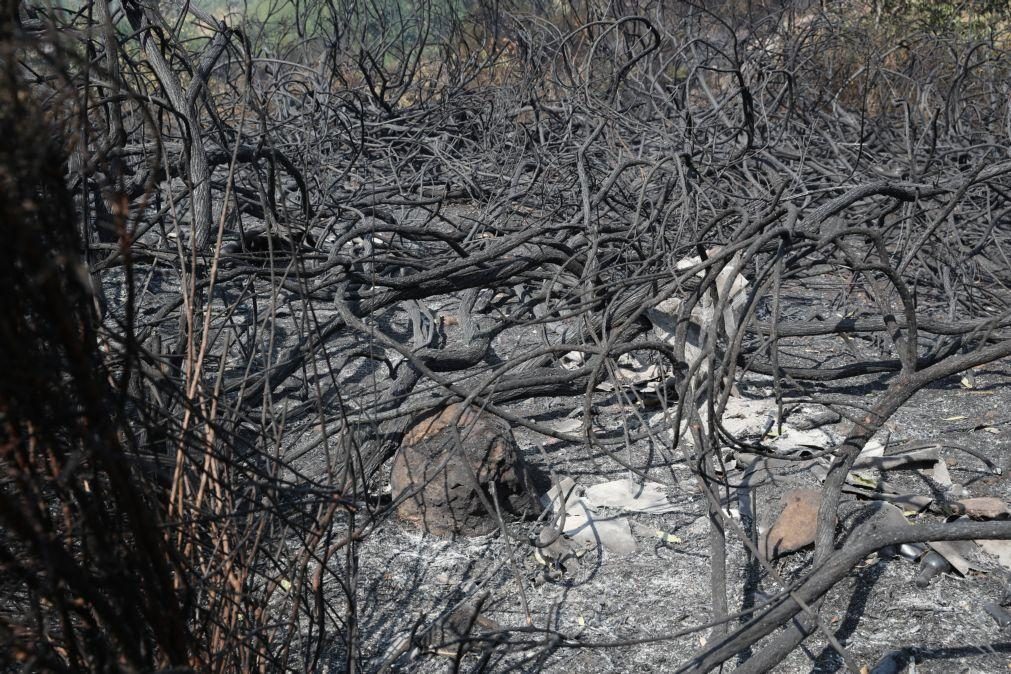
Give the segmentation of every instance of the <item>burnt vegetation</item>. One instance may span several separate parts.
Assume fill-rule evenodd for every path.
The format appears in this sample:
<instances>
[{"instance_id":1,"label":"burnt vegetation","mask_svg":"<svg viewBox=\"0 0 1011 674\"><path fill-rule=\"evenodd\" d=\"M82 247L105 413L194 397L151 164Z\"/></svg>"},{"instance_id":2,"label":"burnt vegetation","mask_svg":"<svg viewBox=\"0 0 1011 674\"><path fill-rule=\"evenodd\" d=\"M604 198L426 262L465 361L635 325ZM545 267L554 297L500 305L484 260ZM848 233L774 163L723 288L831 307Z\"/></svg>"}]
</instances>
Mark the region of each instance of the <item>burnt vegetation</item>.
<instances>
[{"instance_id":1,"label":"burnt vegetation","mask_svg":"<svg viewBox=\"0 0 1011 674\"><path fill-rule=\"evenodd\" d=\"M921 388L1011 355L1010 23L1002 7L978 3L600 2L278 0L239 12L176 1L95 0L73 3L2 0L0 16L0 228L0 660L30 671L375 671L392 663L362 648L359 546L391 520L400 503L384 492L394 455L412 424L455 403L616 462L632 473L678 487L669 466L688 462L700 513L710 517L711 612L654 640L709 635L680 666L694 673L736 663L742 671L768 671L826 623L818 619L822 598L872 552L904 542L1011 538L1009 521L835 522L847 476L865 445ZM755 550L754 534L725 511L734 485L721 465L728 450L773 451L724 428L722 413L741 380L766 376L782 416L799 403L824 405L841 415L846 431L830 448L812 563L742 611L728 599L728 539ZM536 620L471 634L471 617L448 640L458 668L532 667L564 649L609 647ZM561 399L581 411L582 427L561 431L531 414L543 401ZM654 365L649 396L621 379L619 358ZM607 428L595 418L602 400L625 406L621 428ZM676 299L669 340L658 338L651 314ZM494 513L512 545L530 547L522 527ZM733 312L726 281L738 272L748 283ZM837 392L872 375L875 383L856 401ZM699 334L690 319L702 305L713 318ZM640 463L624 448L638 444L650 450Z\"/></svg>"}]
</instances>

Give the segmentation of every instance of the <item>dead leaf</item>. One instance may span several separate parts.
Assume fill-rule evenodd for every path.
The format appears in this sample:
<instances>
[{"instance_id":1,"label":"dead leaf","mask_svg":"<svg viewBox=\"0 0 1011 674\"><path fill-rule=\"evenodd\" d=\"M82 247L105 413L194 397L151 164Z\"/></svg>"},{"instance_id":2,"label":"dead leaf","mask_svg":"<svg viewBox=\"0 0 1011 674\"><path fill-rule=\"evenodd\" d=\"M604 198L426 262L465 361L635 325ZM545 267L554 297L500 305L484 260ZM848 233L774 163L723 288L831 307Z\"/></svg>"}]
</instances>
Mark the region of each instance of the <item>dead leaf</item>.
<instances>
[{"instance_id":1,"label":"dead leaf","mask_svg":"<svg viewBox=\"0 0 1011 674\"><path fill-rule=\"evenodd\" d=\"M735 470L737 467L737 462L733 459L726 459L719 465L713 465L714 472L718 475L723 475Z\"/></svg>"},{"instance_id":2,"label":"dead leaf","mask_svg":"<svg viewBox=\"0 0 1011 674\"><path fill-rule=\"evenodd\" d=\"M658 379L661 373L659 366L655 364L645 366L641 366L636 362L636 366L626 366L614 368L614 379L619 385L626 386L632 385L637 386L648 382L655 384L654 380Z\"/></svg>"},{"instance_id":3,"label":"dead leaf","mask_svg":"<svg viewBox=\"0 0 1011 674\"><path fill-rule=\"evenodd\" d=\"M546 426L559 433L567 433L581 432L583 428L583 420L578 418L568 418L546 423Z\"/></svg>"},{"instance_id":4,"label":"dead leaf","mask_svg":"<svg viewBox=\"0 0 1011 674\"><path fill-rule=\"evenodd\" d=\"M910 525L903 511L898 507L889 503L882 502L878 507L879 517L892 526L900 527Z\"/></svg>"},{"instance_id":5,"label":"dead leaf","mask_svg":"<svg viewBox=\"0 0 1011 674\"><path fill-rule=\"evenodd\" d=\"M832 438L824 431L819 429L801 430L784 424L782 433L772 442L772 446L781 451L791 453L804 450L813 451L825 450L833 445Z\"/></svg>"},{"instance_id":6,"label":"dead leaf","mask_svg":"<svg viewBox=\"0 0 1011 674\"><path fill-rule=\"evenodd\" d=\"M943 460L938 460L935 464L932 473L933 480L943 487L950 487L952 482L946 462Z\"/></svg>"},{"instance_id":7,"label":"dead leaf","mask_svg":"<svg viewBox=\"0 0 1011 674\"><path fill-rule=\"evenodd\" d=\"M858 457L858 458L875 457L880 457L884 455L884 446L878 439L871 439L865 444Z\"/></svg>"},{"instance_id":8,"label":"dead leaf","mask_svg":"<svg viewBox=\"0 0 1011 674\"><path fill-rule=\"evenodd\" d=\"M873 489L877 486L878 482L871 474L864 471L852 471L846 476L846 481L857 486Z\"/></svg>"},{"instance_id":9,"label":"dead leaf","mask_svg":"<svg viewBox=\"0 0 1011 674\"><path fill-rule=\"evenodd\" d=\"M571 351L563 355L560 363L563 368L569 370L575 370L584 366L586 361L585 353L578 351Z\"/></svg>"},{"instance_id":10,"label":"dead leaf","mask_svg":"<svg viewBox=\"0 0 1011 674\"><path fill-rule=\"evenodd\" d=\"M666 544L679 544L683 542L683 539L673 534L668 533L662 530L657 530L656 533L657 538L662 542Z\"/></svg>"}]
</instances>

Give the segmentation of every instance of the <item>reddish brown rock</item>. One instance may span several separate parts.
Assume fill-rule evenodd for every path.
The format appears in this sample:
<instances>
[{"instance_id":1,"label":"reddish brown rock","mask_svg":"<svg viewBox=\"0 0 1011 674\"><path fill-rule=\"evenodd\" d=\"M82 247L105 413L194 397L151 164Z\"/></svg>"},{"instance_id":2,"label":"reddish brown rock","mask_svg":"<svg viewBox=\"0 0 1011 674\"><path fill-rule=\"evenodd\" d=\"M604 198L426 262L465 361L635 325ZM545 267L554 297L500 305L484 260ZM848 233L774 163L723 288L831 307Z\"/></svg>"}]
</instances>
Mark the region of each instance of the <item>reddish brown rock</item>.
<instances>
[{"instance_id":1,"label":"reddish brown rock","mask_svg":"<svg viewBox=\"0 0 1011 674\"><path fill-rule=\"evenodd\" d=\"M469 408L462 410L458 403L421 422L408 431L394 461L391 476L392 496L399 501L403 499L396 511L400 517L431 533L442 536L487 534L495 530L498 524L494 511L490 514L485 503L493 506L492 495L497 495L499 509L503 514L528 515L539 512L534 473L523 461L508 424L499 418Z\"/></svg>"},{"instance_id":2,"label":"reddish brown rock","mask_svg":"<svg viewBox=\"0 0 1011 674\"><path fill-rule=\"evenodd\" d=\"M964 499L948 504L947 510L956 515L965 515L973 519L1006 519L1010 516L1008 506L1003 500L993 497L976 497Z\"/></svg>"},{"instance_id":3,"label":"reddish brown rock","mask_svg":"<svg viewBox=\"0 0 1011 674\"><path fill-rule=\"evenodd\" d=\"M794 552L812 544L815 539L818 512L821 502L821 492L813 489L796 489L788 492L783 496L785 506L771 529L759 538L758 543L759 551L766 560L771 560L788 553Z\"/></svg>"}]
</instances>

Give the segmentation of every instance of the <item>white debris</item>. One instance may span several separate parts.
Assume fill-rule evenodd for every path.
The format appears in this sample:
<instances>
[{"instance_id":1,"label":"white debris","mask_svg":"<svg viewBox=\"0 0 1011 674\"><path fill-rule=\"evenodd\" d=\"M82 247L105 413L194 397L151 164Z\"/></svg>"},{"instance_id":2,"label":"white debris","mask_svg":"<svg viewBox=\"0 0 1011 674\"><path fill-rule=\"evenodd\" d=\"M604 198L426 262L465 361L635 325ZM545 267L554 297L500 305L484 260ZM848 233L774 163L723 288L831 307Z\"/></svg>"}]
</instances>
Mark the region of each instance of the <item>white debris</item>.
<instances>
[{"instance_id":1,"label":"white debris","mask_svg":"<svg viewBox=\"0 0 1011 674\"><path fill-rule=\"evenodd\" d=\"M627 519L622 517L605 516L595 512L592 505L585 499L580 496L572 478L564 477L548 491L544 498L555 514L556 520L560 520L559 515L564 510L564 523L557 521L564 535L577 546L600 547L613 554L624 555L634 552L637 546Z\"/></svg>"},{"instance_id":2,"label":"white debris","mask_svg":"<svg viewBox=\"0 0 1011 674\"><path fill-rule=\"evenodd\" d=\"M759 437L763 435L770 424L775 418L777 406L774 398L749 399L733 396L728 399L726 408L722 420L723 427L730 433L738 437Z\"/></svg>"},{"instance_id":3,"label":"white debris","mask_svg":"<svg viewBox=\"0 0 1011 674\"><path fill-rule=\"evenodd\" d=\"M637 547L628 520L622 517L607 517L596 513L584 499L580 498L568 507L563 533L574 541L589 546L598 546L618 555L626 555L636 551Z\"/></svg>"},{"instance_id":4,"label":"white debris","mask_svg":"<svg viewBox=\"0 0 1011 674\"><path fill-rule=\"evenodd\" d=\"M746 302L748 281L739 273L741 254L739 253L718 273L716 283L717 295L720 301L725 301L723 312L724 329L728 335L734 335ZM690 316L685 345L685 358L690 367L700 358L709 331L714 323L715 307L711 293L706 292L693 308ZM659 303L646 312L654 327L653 332L656 337L673 345L682 308L682 298L673 297ZM679 270L689 269L701 263L700 257L684 258L676 264ZM696 276L703 277L705 272L699 271ZM718 253L718 249L712 249L710 255ZM705 369L700 367L699 374Z\"/></svg>"},{"instance_id":5,"label":"white debris","mask_svg":"<svg viewBox=\"0 0 1011 674\"><path fill-rule=\"evenodd\" d=\"M1011 570L1011 540L976 540L975 542L987 553L997 558L1000 564L1006 568Z\"/></svg>"},{"instance_id":6,"label":"white debris","mask_svg":"<svg viewBox=\"0 0 1011 674\"><path fill-rule=\"evenodd\" d=\"M605 507L618 508L625 511L657 514L661 513L672 512L676 507L666 499L665 488L662 484L651 482L646 482L640 485L629 479L620 479L591 486L586 490L585 499L592 507Z\"/></svg>"}]
</instances>

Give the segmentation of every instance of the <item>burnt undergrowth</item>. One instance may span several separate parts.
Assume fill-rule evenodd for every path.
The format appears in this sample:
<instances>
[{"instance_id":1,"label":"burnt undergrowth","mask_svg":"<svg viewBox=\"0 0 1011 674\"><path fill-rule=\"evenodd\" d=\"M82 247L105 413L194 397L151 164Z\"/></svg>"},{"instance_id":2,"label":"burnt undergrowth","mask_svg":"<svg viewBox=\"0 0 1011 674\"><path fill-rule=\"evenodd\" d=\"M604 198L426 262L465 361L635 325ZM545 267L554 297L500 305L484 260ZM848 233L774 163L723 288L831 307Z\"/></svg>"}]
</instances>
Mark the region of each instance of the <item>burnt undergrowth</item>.
<instances>
[{"instance_id":1,"label":"burnt undergrowth","mask_svg":"<svg viewBox=\"0 0 1011 674\"><path fill-rule=\"evenodd\" d=\"M708 671L759 644L741 671L772 668L817 628L821 598L870 552L903 541L1011 537L1011 523L932 523L896 530L869 519L858 536L833 525L846 476L864 445L916 392L958 373L1011 356L1008 239L1011 232L1007 18L992 8L939 16L844 3L833 9L801 3L463 3L284 2L243 15L172 3L94 0L75 7L8 0L0 17L0 220L4 230L0 482L0 638L8 664L55 671L314 670L338 653L348 671L380 667L359 655L358 545L393 512L384 473L410 424L449 403L462 402L645 475L619 451L630 443L649 442L663 463L688 459L710 516L712 615L670 636L714 630L684 671ZM737 382L748 372L770 376L781 410L800 403L823 403L849 421L825 480L814 561L785 591L737 616L727 602L726 538L747 536L724 512L723 448L744 446L720 421ZM481 638L489 645L545 659L554 649L595 645L528 625ZM561 398L582 410L583 428L564 433L514 406ZM859 407L839 402L823 384L880 375ZM621 379L626 356L656 366L650 399ZM606 430L594 419L597 405L617 399L629 410L624 428ZM818 346L826 339L872 346L824 358ZM456 663L479 669L498 660L466 656L459 647ZM736 305L728 283L740 273L748 287ZM699 307L714 317L701 334L691 326ZM670 312L666 339L655 330L658 310Z\"/></svg>"}]
</instances>

